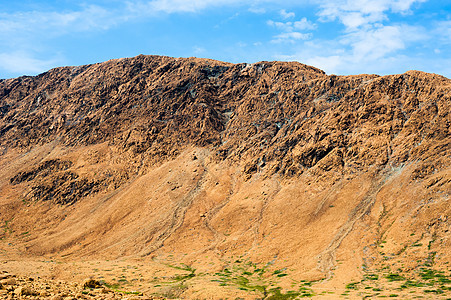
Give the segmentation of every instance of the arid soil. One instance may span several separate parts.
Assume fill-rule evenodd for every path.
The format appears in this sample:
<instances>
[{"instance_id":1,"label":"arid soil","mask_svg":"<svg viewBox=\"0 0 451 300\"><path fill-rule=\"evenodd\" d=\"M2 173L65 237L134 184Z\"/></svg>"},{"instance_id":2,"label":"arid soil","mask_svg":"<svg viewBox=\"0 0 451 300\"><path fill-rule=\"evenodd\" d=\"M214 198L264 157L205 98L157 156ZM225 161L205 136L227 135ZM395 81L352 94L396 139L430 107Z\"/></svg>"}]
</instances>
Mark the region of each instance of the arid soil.
<instances>
[{"instance_id":1,"label":"arid soil","mask_svg":"<svg viewBox=\"0 0 451 300\"><path fill-rule=\"evenodd\" d=\"M353 298L377 297L446 299L451 297L451 81L443 76L415 71L389 76L366 75L346 76L327 75L316 68L293 62L262 62L254 64L232 64L198 58L174 58L143 55L86 66L57 68L37 76L0 80L0 271L5 280L15 279L15 284L0 283L0 297L113 299L130 298L236 299ZM87 279L94 279L100 286L91 288L84 285Z\"/></svg>"},{"instance_id":2,"label":"arid soil","mask_svg":"<svg viewBox=\"0 0 451 300\"><path fill-rule=\"evenodd\" d=\"M2 284L2 289L0 289L0 296L3 299L58 299L165 299L161 297L145 296L143 293L134 291L130 292L120 291L106 287L104 283L93 279L86 279L81 283L71 282L67 282L59 280L43 279L40 277L20 277L3 271L0 276Z\"/></svg>"}]
</instances>

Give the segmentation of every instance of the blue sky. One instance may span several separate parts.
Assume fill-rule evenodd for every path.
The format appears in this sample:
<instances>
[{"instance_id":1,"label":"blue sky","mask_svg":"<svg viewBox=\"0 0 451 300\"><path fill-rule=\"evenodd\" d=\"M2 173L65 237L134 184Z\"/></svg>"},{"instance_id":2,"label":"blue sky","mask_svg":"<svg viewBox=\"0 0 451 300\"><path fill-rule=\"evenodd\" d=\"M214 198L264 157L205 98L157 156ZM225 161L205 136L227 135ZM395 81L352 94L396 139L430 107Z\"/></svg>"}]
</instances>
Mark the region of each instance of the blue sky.
<instances>
[{"instance_id":1,"label":"blue sky","mask_svg":"<svg viewBox=\"0 0 451 300\"><path fill-rule=\"evenodd\" d=\"M236 63L269 60L297 61L318 67L330 74L346 75L350 74L373 73L382 75L400 73L413 69L440 74L451 79L451 1L443 0L234 0L95 0L88 1L49 0L23 0L19 1L0 1L0 79L27 75L35 75L57 66L90 64L115 58L135 56L139 54L153 54L180 57L203 57Z\"/></svg>"}]
</instances>

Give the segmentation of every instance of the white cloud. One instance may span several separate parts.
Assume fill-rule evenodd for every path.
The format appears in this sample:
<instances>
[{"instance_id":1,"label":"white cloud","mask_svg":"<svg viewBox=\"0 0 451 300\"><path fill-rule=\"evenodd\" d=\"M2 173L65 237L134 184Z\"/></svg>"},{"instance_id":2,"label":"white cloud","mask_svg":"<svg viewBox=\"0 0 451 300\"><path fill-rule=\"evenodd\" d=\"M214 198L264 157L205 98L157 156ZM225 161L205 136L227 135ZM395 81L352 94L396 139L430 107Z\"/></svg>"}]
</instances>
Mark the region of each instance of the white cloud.
<instances>
[{"instance_id":1,"label":"white cloud","mask_svg":"<svg viewBox=\"0 0 451 300\"><path fill-rule=\"evenodd\" d=\"M24 12L12 14L0 13L0 34L11 32L35 32L42 29L52 29L51 34L61 33L65 30L76 31L83 31L96 29L105 30L113 26L127 21L131 19L150 15L154 16L162 12L168 13L187 12L198 12L210 8L228 6L248 6L250 11L258 13L266 12L265 5L274 4L299 4L313 1L299 1L287 0L278 1L272 0L165 0L139 1L116 1L121 4L114 9L110 9L97 5L84 5L78 10L62 12L51 11L47 12L40 11ZM396 12L408 12L413 3L427 0L331 0L324 1L314 0L321 6L319 15L323 21L328 21L338 19L348 27L357 27L368 23L381 21L386 19L385 12L389 10ZM314 25L304 18L299 21L292 23L287 21L286 26L294 26L297 30L314 29ZM296 14L283 9L278 12L285 19L294 18Z\"/></svg>"},{"instance_id":2,"label":"white cloud","mask_svg":"<svg viewBox=\"0 0 451 300\"><path fill-rule=\"evenodd\" d=\"M287 33L282 33L278 35L277 34L271 42L275 43L288 42L294 43L297 40L306 40L312 37L312 34L310 33L290 32L285 32Z\"/></svg>"},{"instance_id":3,"label":"white cloud","mask_svg":"<svg viewBox=\"0 0 451 300\"><path fill-rule=\"evenodd\" d=\"M275 27L280 30L290 32L296 30L311 30L316 29L316 25L309 21L304 17L300 21L290 22L277 22L270 20L267 21L267 25L274 27Z\"/></svg>"},{"instance_id":4,"label":"white cloud","mask_svg":"<svg viewBox=\"0 0 451 300\"><path fill-rule=\"evenodd\" d=\"M145 14L162 12L167 13L183 13L185 12L196 13L206 9L213 8L231 6L235 6L248 7L249 11L260 14L266 12L272 8L284 5L292 6L301 5L305 3L310 3L317 0L152 0L148 1L142 0L128 0L126 2L129 10L133 11L135 13L147 13ZM280 13L285 12L287 17L294 17L294 13L281 10Z\"/></svg>"},{"instance_id":5,"label":"white cloud","mask_svg":"<svg viewBox=\"0 0 451 300\"><path fill-rule=\"evenodd\" d=\"M206 49L202 47L196 46L193 47L193 52L196 54L201 54L206 52Z\"/></svg>"},{"instance_id":6,"label":"white cloud","mask_svg":"<svg viewBox=\"0 0 451 300\"><path fill-rule=\"evenodd\" d=\"M314 66L323 70L330 74L338 73L343 62L343 58L341 56L337 55L332 55L330 56L313 56L308 58L304 60L304 63Z\"/></svg>"},{"instance_id":7,"label":"white cloud","mask_svg":"<svg viewBox=\"0 0 451 300\"><path fill-rule=\"evenodd\" d=\"M277 22L270 20L268 20L267 23L267 25L278 28L279 30L288 31L292 30L292 22L286 22L288 23L281 22Z\"/></svg>"},{"instance_id":8,"label":"white cloud","mask_svg":"<svg viewBox=\"0 0 451 300\"><path fill-rule=\"evenodd\" d=\"M7 53L0 53L0 69L9 72L22 74L39 73L43 72L49 69L57 63L61 63L60 59L43 60L35 58L30 54L22 51L17 52Z\"/></svg>"},{"instance_id":9,"label":"white cloud","mask_svg":"<svg viewBox=\"0 0 451 300\"><path fill-rule=\"evenodd\" d=\"M18 34L38 34L46 29L45 34L53 36L62 34L68 31L84 31L96 29L106 30L121 20L121 18L116 18L113 13L101 7L92 5L83 8L83 10L66 12L48 12L38 11L24 12L9 14L0 14L0 35L5 36Z\"/></svg>"},{"instance_id":10,"label":"white cloud","mask_svg":"<svg viewBox=\"0 0 451 300\"><path fill-rule=\"evenodd\" d=\"M344 36L340 42L351 47L353 60L364 62L373 60L374 61L386 57L394 56L400 51L405 49L413 43L420 41L425 41L429 38L423 28L419 27L404 25L389 25L385 26L379 24L350 33Z\"/></svg>"},{"instance_id":11,"label":"white cloud","mask_svg":"<svg viewBox=\"0 0 451 300\"><path fill-rule=\"evenodd\" d=\"M397 12L405 14L408 13L410 13L410 8L414 3L418 3L425 2L428 0L399 0L395 1L391 1L390 6L393 11L393 12Z\"/></svg>"},{"instance_id":12,"label":"white cloud","mask_svg":"<svg viewBox=\"0 0 451 300\"><path fill-rule=\"evenodd\" d=\"M313 23L309 21L304 17L299 21L294 22L293 25L294 28L300 30L312 30L316 29L317 26Z\"/></svg>"},{"instance_id":13,"label":"white cloud","mask_svg":"<svg viewBox=\"0 0 451 300\"><path fill-rule=\"evenodd\" d=\"M436 25L435 34L447 44L451 43L451 21L440 21L442 22L437 22Z\"/></svg>"},{"instance_id":14,"label":"white cloud","mask_svg":"<svg viewBox=\"0 0 451 300\"><path fill-rule=\"evenodd\" d=\"M124 12L114 11L95 5L90 5L86 6L81 6L78 10L66 11L33 11L9 13L0 13L0 54L1 64L0 68L10 74L35 74L43 71L62 63L61 55L54 49L48 46L49 42L69 34L77 32L82 32L103 31L108 29L127 20L129 16ZM55 58L47 58L51 54ZM40 59L36 57L47 57L44 59Z\"/></svg>"},{"instance_id":15,"label":"white cloud","mask_svg":"<svg viewBox=\"0 0 451 300\"><path fill-rule=\"evenodd\" d=\"M375 29L362 30L346 35L340 42L351 47L353 56L356 61L378 59L388 54L405 48L405 42L400 27L394 26L382 26Z\"/></svg>"},{"instance_id":16,"label":"white cloud","mask_svg":"<svg viewBox=\"0 0 451 300\"><path fill-rule=\"evenodd\" d=\"M278 58L286 60L296 60L316 66L323 69L328 73L349 74L366 72L373 73L379 71L383 73L390 69L407 65L410 58L402 53L410 46L420 41L425 41L430 38L422 27L409 26L401 23L391 23L389 17L393 13L408 14L413 4L426 1L424 0L334 0L316 2L320 5L319 20L324 23L340 22L346 28L333 39L327 40L316 39L301 43L297 48L291 50L295 54L278 55ZM291 22L268 22L268 25L275 27L286 32L294 32L299 28L313 29L315 24L310 23L306 20L300 20L304 21L297 27ZM451 21L450 24L442 23L441 32L447 32L451 38ZM448 27L450 31L444 30Z\"/></svg>"},{"instance_id":17,"label":"white cloud","mask_svg":"<svg viewBox=\"0 0 451 300\"><path fill-rule=\"evenodd\" d=\"M295 13L293 12L288 12L284 9L280 10L280 14L283 19L288 19L293 18L295 17Z\"/></svg>"},{"instance_id":18,"label":"white cloud","mask_svg":"<svg viewBox=\"0 0 451 300\"><path fill-rule=\"evenodd\" d=\"M183 0L155 0L151 1L131 1L127 2L128 10L136 14L153 14L161 12L168 13L195 13L208 8L213 7L219 7L229 5L243 4L247 4L246 1L232 0L189 0L191 1Z\"/></svg>"},{"instance_id":19,"label":"white cloud","mask_svg":"<svg viewBox=\"0 0 451 300\"><path fill-rule=\"evenodd\" d=\"M388 70L396 68L401 69L408 65L408 57L400 53L411 44L428 38L421 28L403 25L399 25L383 26L379 25L351 32L335 40L315 40L304 43L293 55L279 55L279 58L285 60L297 60L320 68L328 73L343 74L368 73L387 73Z\"/></svg>"},{"instance_id":20,"label":"white cloud","mask_svg":"<svg viewBox=\"0 0 451 300\"><path fill-rule=\"evenodd\" d=\"M262 7L250 7L248 10L253 13L258 14L262 14L266 13L266 9Z\"/></svg>"},{"instance_id":21,"label":"white cloud","mask_svg":"<svg viewBox=\"0 0 451 300\"><path fill-rule=\"evenodd\" d=\"M274 27L281 31L281 33L274 36L271 42L276 43L288 42L293 43L299 40L306 40L312 37L312 33L304 33L298 32L304 30L312 30L316 28L316 25L309 21L304 17L300 21L290 22L277 22L272 20L268 20L267 23L268 26Z\"/></svg>"},{"instance_id":22,"label":"white cloud","mask_svg":"<svg viewBox=\"0 0 451 300\"><path fill-rule=\"evenodd\" d=\"M341 16L341 21L345 27L350 28L356 28L368 23L369 21L362 13L358 12L350 12Z\"/></svg>"},{"instance_id":23,"label":"white cloud","mask_svg":"<svg viewBox=\"0 0 451 300\"><path fill-rule=\"evenodd\" d=\"M11 13L0 13L0 68L11 71L36 73L47 69L62 60L42 59L48 41L76 32L104 31L129 21L157 17L163 14L184 13L210 13L209 9L230 8L239 9L258 14L271 13L280 20L269 20L266 25L273 28L272 34L265 43L246 40L247 43L263 49L266 56L274 56L274 51L281 49L286 52L275 56L281 59L294 59L323 68L328 72L345 73L361 72L361 70L387 70L389 66L408 61L407 51L411 45L420 45L419 41L425 41L429 38L435 40L437 44L427 49L431 55L435 49L442 50L442 55L446 54L446 46L451 43L451 21L434 22L434 27L426 35L423 28L407 26L400 21L393 23L390 19L393 14L409 14L415 5L427 0L243 0L115 0L113 5L83 5L73 10L59 11L35 11ZM318 13L315 19L296 16L290 9L299 8L305 4L316 7ZM333 28L327 39L319 39L315 31L315 41L312 33L319 25L322 30L329 26ZM204 53L205 49L192 44L190 49L196 54ZM243 38L239 35L234 43L234 51L241 47L238 41ZM262 55L263 51L246 55ZM94 3L107 3L103 0ZM236 61L243 59L237 56ZM259 36L259 40L265 39Z\"/></svg>"},{"instance_id":24,"label":"white cloud","mask_svg":"<svg viewBox=\"0 0 451 300\"><path fill-rule=\"evenodd\" d=\"M333 21L337 19L347 27L347 28L352 30L364 25L383 21L387 19L387 12L403 13L404 14L409 13L410 7L415 3L424 2L428 0L338 0L334 1L321 2L319 15L322 20L326 22L329 21Z\"/></svg>"}]
</instances>

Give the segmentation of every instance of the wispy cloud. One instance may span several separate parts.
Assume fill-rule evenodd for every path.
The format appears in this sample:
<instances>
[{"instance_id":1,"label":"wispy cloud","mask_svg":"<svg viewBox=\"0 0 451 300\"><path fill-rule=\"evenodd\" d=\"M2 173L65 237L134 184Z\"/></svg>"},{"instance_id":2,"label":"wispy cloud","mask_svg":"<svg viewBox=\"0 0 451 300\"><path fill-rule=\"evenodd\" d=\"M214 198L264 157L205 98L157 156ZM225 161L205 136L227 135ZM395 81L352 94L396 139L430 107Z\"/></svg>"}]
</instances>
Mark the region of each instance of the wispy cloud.
<instances>
[{"instance_id":1,"label":"wispy cloud","mask_svg":"<svg viewBox=\"0 0 451 300\"><path fill-rule=\"evenodd\" d=\"M354 29L367 24L384 21L388 19L387 12L401 13L404 14L409 13L411 6L415 3L419 3L427 1L427 0L358 0L338 0L334 1L321 2L320 7L321 9L319 15L323 22L334 21L337 19L348 29Z\"/></svg>"},{"instance_id":2,"label":"wispy cloud","mask_svg":"<svg viewBox=\"0 0 451 300\"><path fill-rule=\"evenodd\" d=\"M436 23L436 28L435 32L439 37L441 40L447 44L451 44L451 21L441 21Z\"/></svg>"},{"instance_id":3,"label":"wispy cloud","mask_svg":"<svg viewBox=\"0 0 451 300\"><path fill-rule=\"evenodd\" d=\"M124 22L129 18L128 14L119 10L109 10L103 7L96 5L86 5L74 10L59 11L39 10L10 13L0 13L0 69L10 73L19 75L26 74L35 74L46 70L59 64L65 64L64 55L48 46L50 42L62 37L75 33L91 32L95 31L102 32Z\"/></svg>"},{"instance_id":4,"label":"wispy cloud","mask_svg":"<svg viewBox=\"0 0 451 300\"><path fill-rule=\"evenodd\" d=\"M433 55L450 58L446 47L451 43L451 22L449 18L441 21L430 21L432 29L418 22L413 26L403 23L403 17L416 12L417 6L428 0L224 0L117 0L109 2L102 0L92 0L90 5L74 5L64 10L36 7L34 11L19 11L11 13L0 13L0 69L18 73L33 73L43 71L58 64L63 64L65 52L59 52L52 47L61 40L75 34L80 37L82 33L102 33L132 22L141 26L151 19L152 25L157 24L154 20L178 18L182 13L197 18L201 16L211 16L223 9L236 17L236 22L223 22L220 29L212 27L218 32L227 32L228 26L243 24L243 17L253 13L249 20L256 22L263 22L268 19L264 29L259 31L254 40L237 32L236 36L227 36L234 47L225 55L223 49L215 49L208 37L203 35L202 40L194 40L183 50L196 54L215 53L216 58L227 59L231 57L235 60L250 59L254 55L266 59L270 58L296 60L323 68L328 72L345 73L361 72L366 70L386 72L395 65L406 65L414 59L408 55L412 46L429 52ZM433 39L436 44L429 46L424 46L429 39ZM168 53L179 53L172 49L168 49ZM250 47L255 47L254 52L248 51ZM239 49L248 49L240 52Z\"/></svg>"},{"instance_id":5,"label":"wispy cloud","mask_svg":"<svg viewBox=\"0 0 451 300\"><path fill-rule=\"evenodd\" d=\"M334 40L316 40L310 41L292 55L280 55L279 58L285 60L299 60L305 63L311 64L324 70L329 73L342 74L362 73L366 70L374 70L370 73L379 72L386 72L387 68L392 67L396 61L401 69L406 64L407 58L399 52L405 49L413 43L427 39L427 35L424 33L422 28L404 25L398 25L386 26L378 25L380 26L366 28L361 30L348 33Z\"/></svg>"},{"instance_id":6,"label":"wispy cloud","mask_svg":"<svg viewBox=\"0 0 451 300\"><path fill-rule=\"evenodd\" d=\"M61 12L49 11L51 12L41 11L22 12L11 14L0 14L0 35L5 36L19 33L24 34L33 34L45 30L45 34L53 36L66 33L68 31L84 31L96 29L104 30L109 28L120 21L123 17L118 19L116 14L101 7L93 5L83 7L83 9L76 11Z\"/></svg>"},{"instance_id":7,"label":"wispy cloud","mask_svg":"<svg viewBox=\"0 0 451 300\"><path fill-rule=\"evenodd\" d=\"M273 43L277 43L288 42L293 43L298 40L306 40L312 38L312 33L304 33L298 31L312 30L316 28L316 25L309 21L305 17L300 20L293 22L279 22L271 20L267 20L267 25L275 28L282 32L276 35L275 35L271 41Z\"/></svg>"},{"instance_id":8,"label":"wispy cloud","mask_svg":"<svg viewBox=\"0 0 451 300\"><path fill-rule=\"evenodd\" d=\"M293 12L288 12L284 9L280 10L280 14L283 19L288 19L293 18L295 17L295 13Z\"/></svg>"},{"instance_id":9,"label":"wispy cloud","mask_svg":"<svg viewBox=\"0 0 451 300\"><path fill-rule=\"evenodd\" d=\"M290 22L277 22L270 20L267 21L267 24L270 26L276 27L277 29L288 32L291 32L295 30L312 30L316 28L315 24L309 21L304 17L300 21Z\"/></svg>"},{"instance_id":10,"label":"wispy cloud","mask_svg":"<svg viewBox=\"0 0 451 300\"><path fill-rule=\"evenodd\" d=\"M7 53L0 53L0 69L8 72L17 73L27 74L34 73L39 73L45 71L49 69L56 64L62 62L58 59L44 60L35 58L32 54L21 51L17 52Z\"/></svg>"},{"instance_id":11,"label":"wispy cloud","mask_svg":"<svg viewBox=\"0 0 451 300\"><path fill-rule=\"evenodd\" d=\"M202 47L196 46L193 47L193 52L196 54L202 54L206 52L206 49Z\"/></svg>"},{"instance_id":12,"label":"wispy cloud","mask_svg":"<svg viewBox=\"0 0 451 300\"><path fill-rule=\"evenodd\" d=\"M289 42L293 43L297 40L306 40L312 37L312 34L310 33L290 32L285 32L287 33L282 33L278 35L277 34L271 42L276 43Z\"/></svg>"},{"instance_id":13,"label":"wispy cloud","mask_svg":"<svg viewBox=\"0 0 451 300\"><path fill-rule=\"evenodd\" d=\"M377 1L371 0L337 0L333 1L321 1L318 19L322 24L339 22L344 26L344 30L331 40L325 40L318 38L305 43L291 54L278 56L279 58L289 60L299 60L319 67L330 73L347 73L362 72L362 69L379 71L383 72L396 62L400 65L408 62L408 57L402 54L404 50L416 42L425 41L429 38L422 26L410 26L400 23L391 23L390 18L391 14L409 14L413 4L422 2L426 0L381 0ZM282 29L286 23L279 24L272 24ZM447 23L442 25L446 27Z\"/></svg>"},{"instance_id":14,"label":"wispy cloud","mask_svg":"<svg viewBox=\"0 0 451 300\"><path fill-rule=\"evenodd\" d=\"M248 3L237 0L193 0L189 1L183 0L154 0L152 1L128 1L127 6L129 11L135 14L152 14L164 12L165 13L195 13L203 10L208 8L234 5L242 3L247 5Z\"/></svg>"},{"instance_id":15,"label":"wispy cloud","mask_svg":"<svg viewBox=\"0 0 451 300\"><path fill-rule=\"evenodd\" d=\"M258 14L263 14L267 12L266 8L260 7L251 6L248 10L253 13Z\"/></svg>"},{"instance_id":16,"label":"wispy cloud","mask_svg":"<svg viewBox=\"0 0 451 300\"><path fill-rule=\"evenodd\" d=\"M375 60L391 54L399 50L405 49L408 43L418 41L427 38L422 32L421 28L404 25L398 25L384 26L380 25L372 28L363 29L344 36L341 41L342 43L351 47L353 56L357 61L368 60Z\"/></svg>"}]
</instances>

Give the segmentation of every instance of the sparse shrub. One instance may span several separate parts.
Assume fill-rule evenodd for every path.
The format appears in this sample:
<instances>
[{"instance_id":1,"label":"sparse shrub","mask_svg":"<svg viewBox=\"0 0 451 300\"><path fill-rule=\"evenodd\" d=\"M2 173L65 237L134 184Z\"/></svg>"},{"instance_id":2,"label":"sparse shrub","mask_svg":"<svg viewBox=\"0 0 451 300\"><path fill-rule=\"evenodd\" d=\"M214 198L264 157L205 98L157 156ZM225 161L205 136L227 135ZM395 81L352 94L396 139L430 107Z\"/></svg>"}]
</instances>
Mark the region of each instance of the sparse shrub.
<instances>
[{"instance_id":1,"label":"sparse shrub","mask_svg":"<svg viewBox=\"0 0 451 300\"><path fill-rule=\"evenodd\" d=\"M346 285L346 289L358 289L357 286L357 284L360 282L352 282Z\"/></svg>"},{"instance_id":2,"label":"sparse shrub","mask_svg":"<svg viewBox=\"0 0 451 300\"><path fill-rule=\"evenodd\" d=\"M387 278L389 282L396 281L401 281L405 279L405 278L398 274L394 274L392 273L385 276L385 278Z\"/></svg>"}]
</instances>

